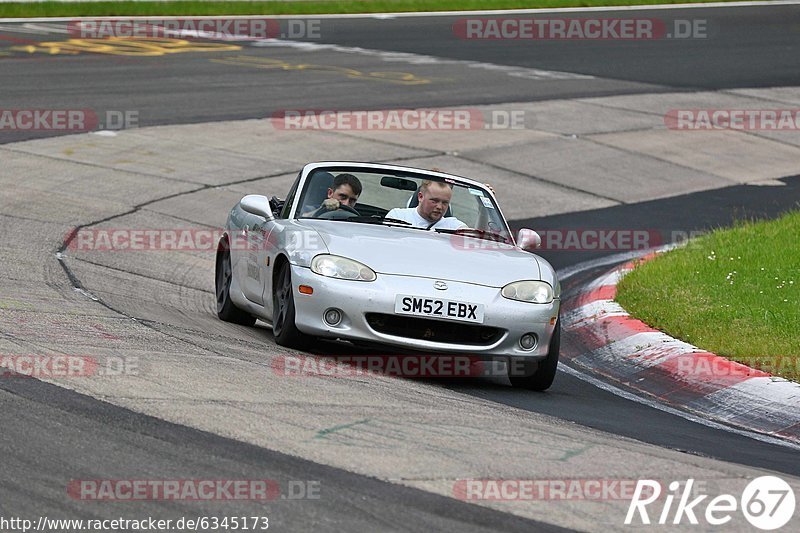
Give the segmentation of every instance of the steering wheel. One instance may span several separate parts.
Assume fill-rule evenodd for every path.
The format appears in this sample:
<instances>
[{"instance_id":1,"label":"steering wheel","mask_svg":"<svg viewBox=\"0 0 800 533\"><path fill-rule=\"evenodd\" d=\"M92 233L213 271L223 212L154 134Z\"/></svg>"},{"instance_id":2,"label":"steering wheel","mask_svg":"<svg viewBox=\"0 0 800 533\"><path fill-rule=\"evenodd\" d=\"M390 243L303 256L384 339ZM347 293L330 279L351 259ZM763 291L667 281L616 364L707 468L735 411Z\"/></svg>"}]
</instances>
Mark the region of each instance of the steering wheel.
<instances>
[{"instance_id":1,"label":"steering wheel","mask_svg":"<svg viewBox=\"0 0 800 533\"><path fill-rule=\"evenodd\" d=\"M341 220L353 217L354 216L360 216L360 213L352 207L340 203L339 207L334 210L326 211L318 215L317 218L322 219L337 220Z\"/></svg>"},{"instance_id":2,"label":"steering wheel","mask_svg":"<svg viewBox=\"0 0 800 533\"><path fill-rule=\"evenodd\" d=\"M360 214L357 210L350 206L342 203L340 203L338 208L339 210L343 210L354 214L358 216L360 216Z\"/></svg>"}]
</instances>

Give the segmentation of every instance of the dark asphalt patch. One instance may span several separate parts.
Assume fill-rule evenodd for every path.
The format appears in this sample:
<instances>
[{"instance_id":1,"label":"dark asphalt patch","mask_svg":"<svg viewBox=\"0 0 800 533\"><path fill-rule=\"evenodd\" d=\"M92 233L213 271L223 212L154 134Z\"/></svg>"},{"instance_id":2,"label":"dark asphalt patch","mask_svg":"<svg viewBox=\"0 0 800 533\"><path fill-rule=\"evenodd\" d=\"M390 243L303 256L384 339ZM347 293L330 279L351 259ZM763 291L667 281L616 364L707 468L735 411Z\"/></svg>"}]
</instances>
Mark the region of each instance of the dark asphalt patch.
<instances>
[{"instance_id":1,"label":"dark asphalt patch","mask_svg":"<svg viewBox=\"0 0 800 533\"><path fill-rule=\"evenodd\" d=\"M142 415L60 387L29 378L0 378L0 407L3 413L3 475L0 479L0 509L6 516L115 519L121 517L140 520L149 516L161 519L195 518L199 516L234 517L269 516L270 527L286 531L525 531L564 531L568 530L435 494L374 479ZM180 479L199 480L222 479L275 480L286 495L289 482L319 482L320 499L277 499L273 501L139 501L117 502L76 500L66 494L70 480L100 480L104 479Z\"/></svg>"}]
</instances>

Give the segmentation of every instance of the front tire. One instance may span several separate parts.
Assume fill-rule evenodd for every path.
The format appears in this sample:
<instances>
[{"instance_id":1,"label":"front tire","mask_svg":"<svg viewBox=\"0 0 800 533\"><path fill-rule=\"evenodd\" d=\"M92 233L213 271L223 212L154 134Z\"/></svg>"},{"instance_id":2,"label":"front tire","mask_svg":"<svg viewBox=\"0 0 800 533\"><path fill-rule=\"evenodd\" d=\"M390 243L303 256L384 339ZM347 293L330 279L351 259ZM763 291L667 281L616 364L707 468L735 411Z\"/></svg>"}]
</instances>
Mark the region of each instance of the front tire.
<instances>
[{"instance_id":1,"label":"front tire","mask_svg":"<svg viewBox=\"0 0 800 533\"><path fill-rule=\"evenodd\" d=\"M557 370L560 348L560 344L561 328L559 319L556 324L553 334L551 338L547 356L542 360L537 363L523 363L523 371L521 376L512 371L518 366L512 361L509 367L509 379L514 387L537 391L543 391L548 389L553 383ZM536 365L535 371L532 365Z\"/></svg>"},{"instance_id":2,"label":"front tire","mask_svg":"<svg viewBox=\"0 0 800 533\"><path fill-rule=\"evenodd\" d=\"M253 326L257 319L250 314L236 307L230 297L230 289L232 278L232 270L230 258L230 252L223 243L217 253L215 279L216 308L218 317L224 321L249 326Z\"/></svg>"},{"instance_id":3,"label":"front tire","mask_svg":"<svg viewBox=\"0 0 800 533\"><path fill-rule=\"evenodd\" d=\"M291 277L291 265L287 262L282 265L278 274L273 295L273 331L275 340L278 345L292 348L303 349L308 343L308 337L297 329L295 319L296 315Z\"/></svg>"}]
</instances>

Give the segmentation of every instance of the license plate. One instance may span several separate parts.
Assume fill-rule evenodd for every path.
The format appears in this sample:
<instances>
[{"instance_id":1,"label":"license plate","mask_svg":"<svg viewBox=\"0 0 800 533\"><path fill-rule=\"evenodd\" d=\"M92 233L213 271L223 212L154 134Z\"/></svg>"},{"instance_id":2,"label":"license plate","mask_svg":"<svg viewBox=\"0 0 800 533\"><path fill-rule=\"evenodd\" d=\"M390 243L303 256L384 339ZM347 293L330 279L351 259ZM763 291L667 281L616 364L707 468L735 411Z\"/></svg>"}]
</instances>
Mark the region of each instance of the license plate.
<instances>
[{"instance_id":1,"label":"license plate","mask_svg":"<svg viewBox=\"0 0 800 533\"><path fill-rule=\"evenodd\" d=\"M431 317L441 319L483 323L484 317L484 305L471 303L433 298L404 295L396 296L395 313L400 314Z\"/></svg>"}]
</instances>

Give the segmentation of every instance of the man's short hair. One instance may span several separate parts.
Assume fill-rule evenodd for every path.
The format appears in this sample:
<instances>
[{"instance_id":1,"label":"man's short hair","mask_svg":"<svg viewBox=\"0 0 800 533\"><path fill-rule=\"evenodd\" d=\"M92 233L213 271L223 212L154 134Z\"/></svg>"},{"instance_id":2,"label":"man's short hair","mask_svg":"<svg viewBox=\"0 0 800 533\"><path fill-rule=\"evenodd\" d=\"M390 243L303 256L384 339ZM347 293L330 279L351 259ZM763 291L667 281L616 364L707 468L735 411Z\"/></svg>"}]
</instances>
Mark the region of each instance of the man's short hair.
<instances>
[{"instance_id":1,"label":"man's short hair","mask_svg":"<svg viewBox=\"0 0 800 533\"><path fill-rule=\"evenodd\" d=\"M453 185L446 182L430 180L426 179L427 180L423 180L420 186L420 192L424 192L428 190L431 184L436 183L439 185L443 185L453 189Z\"/></svg>"},{"instance_id":2,"label":"man's short hair","mask_svg":"<svg viewBox=\"0 0 800 533\"><path fill-rule=\"evenodd\" d=\"M341 185L349 185L351 188L355 196L360 196L362 190L362 186L360 180L355 176L351 174L347 173L343 173L336 176L333 182L332 188L335 192Z\"/></svg>"}]
</instances>

